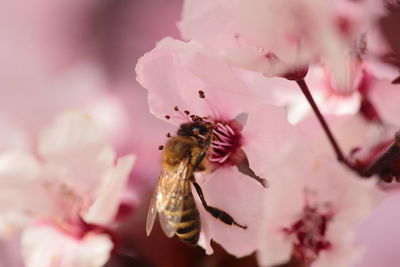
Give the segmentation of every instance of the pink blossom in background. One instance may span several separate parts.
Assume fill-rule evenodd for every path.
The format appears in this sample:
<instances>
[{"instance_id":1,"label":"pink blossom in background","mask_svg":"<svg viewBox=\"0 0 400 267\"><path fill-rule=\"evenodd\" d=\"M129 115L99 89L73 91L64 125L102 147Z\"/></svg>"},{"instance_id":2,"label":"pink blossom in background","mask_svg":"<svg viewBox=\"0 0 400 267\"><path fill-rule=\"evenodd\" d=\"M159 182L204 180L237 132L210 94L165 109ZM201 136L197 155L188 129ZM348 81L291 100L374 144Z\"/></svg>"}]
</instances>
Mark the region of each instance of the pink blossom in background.
<instances>
[{"instance_id":1,"label":"pink blossom in background","mask_svg":"<svg viewBox=\"0 0 400 267\"><path fill-rule=\"evenodd\" d=\"M40 157L40 161L33 155L22 152L4 151L1 156L2 204L1 208L2 222L2 236L6 237L22 231L22 255L27 266L101 266L106 263L113 247L113 242L105 227L110 227L116 216L124 188L134 161L134 156L130 155L120 158L113 166L116 157L114 151L107 142L104 135L91 119L82 113L71 111L60 115L53 124L44 130L39 137L37 153ZM99 251L101 258L87 258L85 249ZM49 246L54 243L58 246ZM84 253L80 256L75 254Z\"/></svg>"},{"instance_id":2,"label":"pink blossom in background","mask_svg":"<svg viewBox=\"0 0 400 267\"><path fill-rule=\"evenodd\" d=\"M268 76L280 75L284 76L288 73L297 72L307 68L309 61L322 59L324 63L328 64L339 87L346 90L350 79L347 67L350 55L350 45L354 42L353 38L362 32L362 26L368 25L380 12L379 4L367 1L350 4L350 1L316 1L312 0L298 1L254 1L250 2L230 1L185 1L182 19L179 24L182 35L185 39L194 39L217 51L218 55L241 67L260 72Z\"/></svg>"}]
</instances>

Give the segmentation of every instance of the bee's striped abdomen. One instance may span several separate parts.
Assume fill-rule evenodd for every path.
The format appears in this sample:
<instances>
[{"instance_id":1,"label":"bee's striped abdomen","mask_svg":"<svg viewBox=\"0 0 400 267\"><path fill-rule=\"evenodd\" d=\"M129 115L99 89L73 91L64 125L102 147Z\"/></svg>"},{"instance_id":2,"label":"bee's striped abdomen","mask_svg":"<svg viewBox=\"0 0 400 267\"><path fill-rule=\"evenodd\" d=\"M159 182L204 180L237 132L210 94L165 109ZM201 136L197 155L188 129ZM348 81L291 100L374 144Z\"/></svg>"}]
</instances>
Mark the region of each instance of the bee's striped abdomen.
<instances>
[{"instance_id":1,"label":"bee's striped abdomen","mask_svg":"<svg viewBox=\"0 0 400 267\"><path fill-rule=\"evenodd\" d=\"M183 201L182 205L172 205L167 207L163 212L170 218L169 222L176 230L176 234L181 240L189 245L194 246L197 244L199 238L200 230L200 220L199 213L196 206L194 198L190 190L190 185L188 182L189 190L185 190L186 195L179 195L181 196L175 200L178 201ZM177 210L173 207L179 207L179 206L183 209Z\"/></svg>"}]
</instances>

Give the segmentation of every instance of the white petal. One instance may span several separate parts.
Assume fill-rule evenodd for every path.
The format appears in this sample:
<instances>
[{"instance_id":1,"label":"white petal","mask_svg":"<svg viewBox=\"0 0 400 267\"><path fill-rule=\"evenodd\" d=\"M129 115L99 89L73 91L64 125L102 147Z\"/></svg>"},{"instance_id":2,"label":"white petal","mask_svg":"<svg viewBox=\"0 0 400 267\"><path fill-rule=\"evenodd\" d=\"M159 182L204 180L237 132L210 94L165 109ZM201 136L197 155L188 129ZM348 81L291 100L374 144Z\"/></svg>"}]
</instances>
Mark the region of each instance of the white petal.
<instances>
[{"instance_id":1,"label":"white petal","mask_svg":"<svg viewBox=\"0 0 400 267\"><path fill-rule=\"evenodd\" d=\"M21 242L23 258L27 267L99 267L104 265L107 261L113 248L113 244L108 235L102 234L87 234L82 239L78 239L51 225L38 225L28 229L23 233Z\"/></svg>"},{"instance_id":2,"label":"white petal","mask_svg":"<svg viewBox=\"0 0 400 267\"><path fill-rule=\"evenodd\" d=\"M40 216L45 216L51 214L56 210L51 197L46 188L46 182L43 177L43 171L41 165L35 158L28 154L20 152L8 152L0 155L0 225L2 234L11 234L30 221L30 219Z\"/></svg>"},{"instance_id":3,"label":"white petal","mask_svg":"<svg viewBox=\"0 0 400 267\"><path fill-rule=\"evenodd\" d=\"M115 168L111 170L109 175L102 186L94 202L86 213L82 214L84 220L89 223L103 225L110 223L114 219L121 201L123 191L129 178L129 174L132 168L135 161L135 156L131 155L119 159Z\"/></svg>"},{"instance_id":4,"label":"white petal","mask_svg":"<svg viewBox=\"0 0 400 267\"><path fill-rule=\"evenodd\" d=\"M112 166L115 157L115 153L107 141L104 134L94 121L84 114L74 111L63 112L53 124L43 131L39 138L38 152L50 166L54 166L59 169L62 174L63 172L63 177L59 177L68 187L72 189L79 195L86 195L97 189L101 184L105 174Z\"/></svg>"}]
</instances>

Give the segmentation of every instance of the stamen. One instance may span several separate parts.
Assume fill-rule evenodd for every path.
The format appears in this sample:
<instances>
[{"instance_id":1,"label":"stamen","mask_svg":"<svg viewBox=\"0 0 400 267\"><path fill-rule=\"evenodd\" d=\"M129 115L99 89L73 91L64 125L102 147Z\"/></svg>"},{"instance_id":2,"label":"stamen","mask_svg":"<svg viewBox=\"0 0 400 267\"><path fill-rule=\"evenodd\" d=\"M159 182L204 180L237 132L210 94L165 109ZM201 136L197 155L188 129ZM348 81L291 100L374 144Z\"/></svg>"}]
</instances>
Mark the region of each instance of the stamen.
<instances>
[{"instance_id":1,"label":"stamen","mask_svg":"<svg viewBox=\"0 0 400 267\"><path fill-rule=\"evenodd\" d=\"M206 136L202 135L199 133L196 135L204 140L208 139L207 138Z\"/></svg>"},{"instance_id":2,"label":"stamen","mask_svg":"<svg viewBox=\"0 0 400 267\"><path fill-rule=\"evenodd\" d=\"M205 100L207 104L210 109L213 118L218 118L219 116L217 109L215 109L213 105L207 100L209 99L206 99L204 91L200 90L199 91L199 96L200 98Z\"/></svg>"},{"instance_id":3,"label":"stamen","mask_svg":"<svg viewBox=\"0 0 400 267\"><path fill-rule=\"evenodd\" d=\"M230 135L235 135L235 133L232 128L228 125L225 125L225 128L229 130L228 131L232 134Z\"/></svg>"},{"instance_id":4,"label":"stamen","mask_svg":"<svg viewBox=\"0 0 400 267\"><path fill-rule=\"evenodd\" d=\"M232 144L226 142L214 141L213 140L213 144L215 144L223 146L232 146Z\"/></svg>"},{"instance_id":5,"label":"stamen","mask_svg":"<svg viewBox=\"0 0 400 267\"><path fill-rule=\"evenodd\" d=\"M190 114L190 112L186 110L183 112L180 111L178 107L179 106L174 106L174 110L179 113L179 115L182 117L171 116L174 118L180 119L186 121L190 121L189 116L188 118L188 114ZM170 117L168 119L172 117L168 115L166 116Z\"/></svg>"},{"instance_id":6,"label":"stamen","mask_svg":"<svg viewBox=\"0 0 400 267\"><path fill-rule=\"evenodd\" d=\"M212 149L213 148L220 149L224 149L224 147L220 145L211 144Z\"/></svg>"},{"instance_id":7,"label":"stamen","mask_svg":"<svg viewBox=\"0 0 400 267\"><path fill-rule=\"evenodd\" d=\"M213 130L213 134L218 135L216 136L223 140L224 141L228 142L229 141L229 137L223 135L217 131Z\"/></svg>"},{"instance_id":8,"label":"stamen","mask_svg":"<svg viewBox=\"0 0 400 267\"><path fill-rule=\"evenodd\" d=\"M220 163L221 164L227 162L236 149L239 144L239 137L231 127L227 124L222 123L218 122L214 125L214 129L212 131L214 138L210 146L212 149L208 159L212 162Z\"/></svg>"},{"instance_id":9,"label":"stamen","mask_svg":"<svg viewBox=\"0 0 400 267\"><path fill-rule=\"evenodd\" d=\"M295 239L293 245L295 253L298 257L306 262L310 263L314 261L319 255L322 250L328 249L332 244L327 240L326 235L328 224L333 215L325 213L321 213L317 208L306 205L300 218L293 224L289 227L282 230L289 235L294 235Z\"/></svg>"},{"instance_id":10,"label":"stamen","mask_svg":"<svg viewBox=\"0 0 400 267\"><path fill-rule=\"evenodd\" d=\"M225 126L218 122L217 124L220 128L217 129L222 132L227 136L231 135L230 134L226 128ZM234 134L235 133L231 134L234 135Z\"/></svg>"},{"instance_id":11,"label":"stamen","mask_svg":"<svg viewBox=\"0 0 400 267\"><path fill-rule=\"evenodd\" d=\"M158 148L159 150L163 150L164 146L160 145Z\"/></svg>"},{"instance_id":12,"label":"stamen","mask_svg":"<svg viewBox=\"0 0 400 267\"><path fill-rule=\"evenodd\" d=\"M227 160L230 155L228 154L226 154L225 157L223 157L220 161L219 159L219 163L223 163Z\"/></svg>"}]
</instances>

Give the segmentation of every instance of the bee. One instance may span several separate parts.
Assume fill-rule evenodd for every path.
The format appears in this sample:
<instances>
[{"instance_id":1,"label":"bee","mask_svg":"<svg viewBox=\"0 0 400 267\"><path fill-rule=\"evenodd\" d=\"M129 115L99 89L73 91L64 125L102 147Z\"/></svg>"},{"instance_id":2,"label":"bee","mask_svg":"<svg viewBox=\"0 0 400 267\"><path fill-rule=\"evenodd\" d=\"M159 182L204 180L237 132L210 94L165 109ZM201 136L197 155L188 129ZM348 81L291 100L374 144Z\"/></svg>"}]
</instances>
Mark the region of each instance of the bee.
<instances>
[{"instance_id":1,"label":"bee","mask_svg":"<svg viewBox=\"0 0 400 267\"><path fill-rule=\"evenodd\" d=\"M192 246L196 245L200 236L201 224L199 214L191 189L191 183L193 184L204 208L214 217L229 225L235 225L246 230L247 226L238 224L229 214L217 208L208 205L205 199L201 188L194 178L194 173L206 170L206 159L207 151L213 138L212 131L213 127L212 123L199 120L193 122L182 124L179 129L176 136L173 136L167 143L163 152L162 159L163 167L160 174L157 185L152 198L148 213L146 225L146 232L148 236L151 232L158 213L161 227L167 236L171 237L175 234L185 243Z\"/></svg>"}]
</instances>

